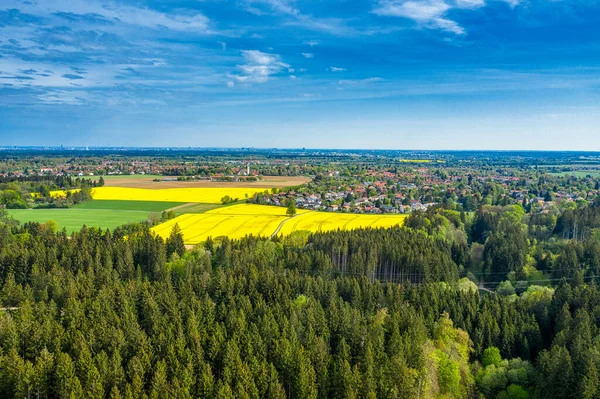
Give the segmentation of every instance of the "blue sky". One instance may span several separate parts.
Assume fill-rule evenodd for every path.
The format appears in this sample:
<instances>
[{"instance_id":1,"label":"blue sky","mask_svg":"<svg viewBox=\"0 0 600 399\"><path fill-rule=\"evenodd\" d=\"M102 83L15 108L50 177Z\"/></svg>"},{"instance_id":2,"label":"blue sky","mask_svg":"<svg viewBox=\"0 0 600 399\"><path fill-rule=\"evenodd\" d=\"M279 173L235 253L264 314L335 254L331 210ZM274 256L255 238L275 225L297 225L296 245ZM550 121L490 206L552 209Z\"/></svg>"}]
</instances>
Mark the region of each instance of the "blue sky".
<instances>
[{"instance_id":1,"label":"blue sky","mask_svg":"<svg viewBox=\"0 0 600 399\"><path fill-rule=\"evenodd\" d=\"M0 5L0 145L100 145L348 148L445 149L569 149L600 150L600 2L593 0L190 0L153 1L1 0Z\"/></svg>"}]
</instances>

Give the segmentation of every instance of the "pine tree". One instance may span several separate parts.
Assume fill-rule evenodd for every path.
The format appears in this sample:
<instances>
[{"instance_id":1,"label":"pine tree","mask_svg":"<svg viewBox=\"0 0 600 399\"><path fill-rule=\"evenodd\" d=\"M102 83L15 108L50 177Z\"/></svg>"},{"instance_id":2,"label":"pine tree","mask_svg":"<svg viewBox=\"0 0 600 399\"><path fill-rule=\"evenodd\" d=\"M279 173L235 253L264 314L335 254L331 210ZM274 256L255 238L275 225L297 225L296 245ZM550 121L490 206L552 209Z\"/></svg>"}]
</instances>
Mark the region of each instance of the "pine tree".
<instances>
[{"instance_id":1,"label":"pine tree","mask_svg":"<svg viewBox=\"0 0 600 399\"><path fill-rule=\"evenodd\" d=\"M185 247L182 230L177 223L175 223L168 238L167 238L166 242L167 258L170 258L172 254L176 253L180 258L185 252Z\"/></svg>"}]
</instances>

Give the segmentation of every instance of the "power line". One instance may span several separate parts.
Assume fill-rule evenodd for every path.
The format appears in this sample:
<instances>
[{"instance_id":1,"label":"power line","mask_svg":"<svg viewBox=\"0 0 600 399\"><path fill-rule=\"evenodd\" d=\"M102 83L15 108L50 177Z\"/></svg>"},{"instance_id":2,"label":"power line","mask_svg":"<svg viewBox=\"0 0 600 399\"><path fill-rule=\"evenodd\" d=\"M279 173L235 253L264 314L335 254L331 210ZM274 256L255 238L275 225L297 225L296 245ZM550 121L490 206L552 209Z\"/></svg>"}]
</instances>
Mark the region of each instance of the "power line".
<instances>
[{"instance_id":1,"label":"power line","mask_svg":"<svg viewBox=\"0 0 600 399\"><path fill-rule=\"evenodd\" d=\"M443 280L437 281L424 281L424 273L397 273L399 272L389 273L385 272L373 273L354 272L337 270L322 271L314 270L309 271L296 269L285 269L282 273L293 272L308 275L316 277L329 275L332 276L342 276L340 277L351 276L364 277L369 279L373 278L379 282L400 284L407 283L411 285L422 285L440 283L440 282L451 283ZM515 282L523 282L528 285L535 285L535 283L540 283L559 282L563 280L570 281L580 277L573 276L571 277L552 278L531 280L519 280ZM472 282L480 289L488 289L488 287L494 288L498 285L508 280L501 281L483 282L478 283ZM584 280L592 281L597 278L600 279L600 275L580 276ZM555 287L557 284L551 284L550 287Z\"/></svg>"}]
</instances>

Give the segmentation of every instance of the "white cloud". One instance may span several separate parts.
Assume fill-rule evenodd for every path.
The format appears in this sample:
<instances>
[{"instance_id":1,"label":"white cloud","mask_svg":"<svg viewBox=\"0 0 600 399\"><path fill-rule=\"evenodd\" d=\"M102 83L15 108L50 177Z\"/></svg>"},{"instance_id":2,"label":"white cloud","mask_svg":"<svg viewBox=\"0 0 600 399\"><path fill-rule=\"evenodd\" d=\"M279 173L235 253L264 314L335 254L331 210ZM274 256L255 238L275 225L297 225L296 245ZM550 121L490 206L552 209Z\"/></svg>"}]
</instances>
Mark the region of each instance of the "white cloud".
<instances>
[{"instance_id":1,"label":"white cloud","mask_svg":"<svg viewBox=\"0 0 600 399\"><path fill-rule=\"evenodd\" d=\"M372 83L379 82L383 81L383 79L379 77L371 77L373 78L359 79L352 79L340 80L339 79L338 84L343 85L355 85Z\"/></svg>"},{"instance_id":2,"label":"white cloud","mask_svg":"<svg viewBox=\"0 0 600 399\"><path fill-rule=\"evenodd\" d=\"M329 69L330 71L335 72L339 72L346 71L346 68L343 68L331 66Z\"/></svg>"},{"instance_id":3,"label":"white cloud","mask_svg":"<svg viewBox=\"0 0 600 399\"><path fill-rule=\"evenodd\" d=\"M294 7L292 6L290 1L284 0L246 0L246 10L252 13L260 15L264 14L264 12L255 6L266 5L274 11L281 13L293 15L299 15L299 11Z\"/></svg>"},{"instance_id":4,"label":"white cloud","mask_svg":"<svg viewBox=\"0 0 600 399\"><path fill-rule=\"evenodd\" d=\"M463 8L472 9L481 7L485 5L485 0L456 0L455 3L458 8Z\"/></svg>"},{"instance_id":5,"label":"white cloud","mask_svg":"<svg viewBox=\"0 0 600 399\"><path fill-rule=\"evenodd\" d=\"M458 35L462 35L466 33L464 29L454 21L448 19L442 18L437 18L432 20L433 26L446 31L454 33Z\"/></svg>"},{"instance_id":6,"label":"white cloud","mask_svg":"<svg viewBox=\"0 0 600 399\"><path fill-rule=\"evenodd\" d=\"M310 53L301 53L301 56L302 54L305 58L309 59L314 57L314 54Z\"/></svg>"},{"instance_id":7,"label":"white cloud","mask_svg":"<svg viewBox=\"0 0 600 399\"><path fill-rule=\"evenodd\" d=\"M231 76L240 83L264 83L268 81L270 77L279 73L285 69L289 70L293 70L290 65L282 62L279 55L266 53L256 50L243 50L242 54L246 63L242 65L238 65L238 69L242 72L240 74Z\"/></svg>"},{"instance_id":8,"label":"white cloud","mask_svg":"<svg viewBox=\"0 0 600 399\"><path fill-rule=\"evenodd\" d=\"M51 91L37 95L37 97L42 103L49 104L72 105L82 105L85 101L88 93L80 92L65 91L59 90L57 91Z\"/></svg>"},{"instance_id":9,"label":"white cloud","mask_svg":"<svg viewBox=\"0 0 600 399\"><path fill-rule=\"evenodd\" d=\"M108 2L98 2L91 0L42 0L35 2L24 2L16 0L5 0L0 9L9 9L14 8L26 13L38 16L46 16L58 13L70 13L85 16L93 15L112 22L156 29L164 28L179 31L186 31L207 32L209 28L209 19L199 12L189 13L168 14L143 7L138 7Z\"/></svg>"},{"instance_id":10,"label":"white cloud","mask_svg":"<svg viewBox=\"0 0 600 399\"><path fill-rule=\"evenodd\" d=\"M451 7L442 0L408 1L388 0L384 0L379 3L380 4L379 8L375 9L373 13L380 15L402 17L409 18L418 21L428 21L442 16Z\"/></svg>"},{"instance_id":11,"label":"white cloud","mask_svg":"<svg viewBox=\"0 0 600 399\"><path fill-rule=\"evenodd\" d=\"M414 21L420 26L432 29L439 29L459 35L466 34L465 30L456 22L450 19L445 16L448 11L452 9L475 9L485 5L485 0L383 0L379 0L378 7L373 10L373 13L382 16L401 17L410 19ZM519 1L517 0L504 0L507 1Z\"/></svg>"},{"instance_id":12,"label":"white cloud","mask_svg":"<svg viewBox=\"0 0 600 399\"><path fill-rule=\"evenodd\" d=\"M286 23L291 26L298 26L310 30L326 32L336 35L347 35L355 31L346 25L347 21L339 18L319 18L312 15L303 13L293 5L294 1L290 0L245 0L244 4L247 11L256 15L265 15L272 14L289 16L292 20ZM314 40L312 43L317 44Z\"/></svg>"},{"instance_id":13,"label":"white cloud","mask_svg":"<svg viewBox=\"0 0 600 399\"><path fill-rule=\"evenodd\" d=\"M3 78L2 82L11 84L16 87L35 87L58 88L83 87L99 87L112 85L112 68L100 67L89 69L82 73L77 72L67 66L61 65L54 65L47 63L32 61L24 61L19 59L9 58L5 58L0 65L0 73Z\"/></svg>"}]
</instances>

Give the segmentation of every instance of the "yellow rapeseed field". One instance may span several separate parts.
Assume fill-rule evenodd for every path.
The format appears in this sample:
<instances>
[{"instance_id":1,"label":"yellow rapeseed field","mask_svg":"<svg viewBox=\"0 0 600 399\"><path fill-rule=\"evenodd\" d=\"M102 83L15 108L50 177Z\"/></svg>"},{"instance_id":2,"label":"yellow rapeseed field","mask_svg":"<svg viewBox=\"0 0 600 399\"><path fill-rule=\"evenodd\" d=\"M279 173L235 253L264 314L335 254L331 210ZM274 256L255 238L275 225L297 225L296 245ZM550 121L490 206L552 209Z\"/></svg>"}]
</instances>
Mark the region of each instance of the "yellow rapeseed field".
<instances>
[{"instance_id":1,"label":"yellow rapeseed field","mask_svg":"<svg viewBox=\"0 0 600 399\"><path fill-rule=\"evenodd\" d=\"M245 204L240 204L238 205L228 206L212 210L207 213L211 214L234 215L259 215L282 216L286 216L287 207L283 207L263 205ZM303 214L311 211L302 209L297 209L297 214Z\"/></svg>"},{"instance_id":2,"label":"yellow rapeseed field","mask_svg":"<svg viewBox=\"0 0 600 399\"><path fill-rule=\"evenodd\" d=\"M285 216L286 208L261 205L241 204L212 210L202 214L186 214L154 227L153 231L164 238L168 237L173 227L177 223L182 230L186 244L195 244L203 242L210 236L214 238L221 236L227 236L234 239L243 237L250 234L257 236L272 236L281 225L281 228L278 234L288 235L295 231L302 230L308 230L314 232L321 231L353 229L364 227L389 227L404 223L405 215L373 215L315 212L304 210L298 210L298 214L292 218Z\"/></svg>"},{"instance_id":3,"label":"yellow rapeseed field","mask_svg":"<svg viewBox=\"0 0 600 399\"><path fill-rule=\"evenodd\" d=\"M369 227L372 228L387 228L402 224L407 215L382 215L339 213L311 212L306 214L298 215L285 222L279 233L283 235L289 235L295 231L306 230L313 232L329 231L338 229L343 230L350 230Z\"/></svg>"},{"instance_id":4,"label":"yellow rapeseed field","mask_svg":"<svg viewBox=\"0 0 600 399\"><path fill-rule=\"evenodd\" d=\"M70 190L51 190L49 193L52 198L63 198L67 196L67 192L75 193L76 192L80 191L80 189L72 189ZM32 198L36 198L40 197L40 193L31 193Z\"/></svg>"},{"instance_id":5,"label":"yellow rapeseed field","mask_svg":"<svg viewBox=\"0 0 600 399\"><path fill-rule=\"evenodd\" d=\"M206 241L209 236L214 238L222 236L226 236L233 239L237 238L241 238L249 234L257 236L270 236L275 232L277 228L286 218L285 216L263 215L253 215L243 214L239 215L219 214L213 214L209 212L202 214L185 214L157 226L152 230L162 237L167 238L171 232L173 226L177 223L182 230L184 238L185 244L195 244Z\"/></svg>"},{"instance_id":6,"label":"yellow rapeseed field","mask_svg":"<svg viewBox=\"0 0 600 399\"><path fill-rule=\"evenodd\" d=\"M50 193L51 197L56 198L62 198L66 197L68 192L69 192L72 194L80 191L80 189L72 189L70 190L56 190L50 191Z\"/></svg>"},{"instance_id":7,"label":"yellow rapeseed field","mask_svg":"<svg viewBox=\"0 0 600 399\"><path fill-rule=\"evenodd\" d=\"M100 187L92 189L91 195L93 199L102 200L122 200L145 201L180 202L209 203L219 204L224 196L228 196L242 200L246 198L246 196L251 197L256 193L260 193L265 191L265 189L255 188L187 188L155 189L128 188L126 187Z\"/></svg>"}]
</instances>

